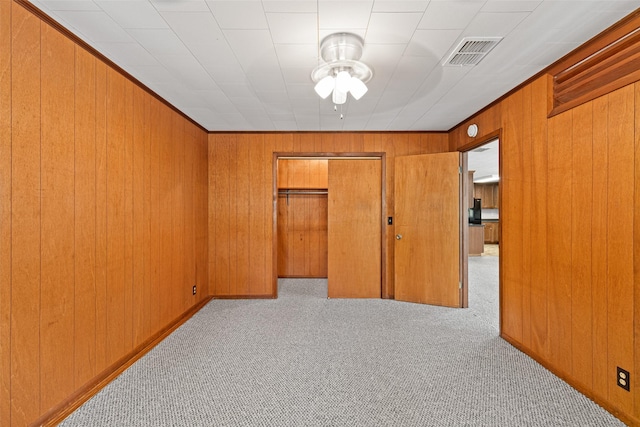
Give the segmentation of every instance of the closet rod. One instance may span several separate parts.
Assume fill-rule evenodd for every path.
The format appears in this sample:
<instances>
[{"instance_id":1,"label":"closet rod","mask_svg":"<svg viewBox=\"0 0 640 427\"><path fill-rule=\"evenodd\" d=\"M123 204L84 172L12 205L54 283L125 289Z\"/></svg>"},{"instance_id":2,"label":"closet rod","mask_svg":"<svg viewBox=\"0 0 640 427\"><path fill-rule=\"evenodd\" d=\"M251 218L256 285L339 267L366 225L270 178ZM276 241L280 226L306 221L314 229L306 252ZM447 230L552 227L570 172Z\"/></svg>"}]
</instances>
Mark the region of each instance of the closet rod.
<instances>
[{"instance_id":1,"label":"closet rod","mask_svg":"<svg viewBox=\"0 0 640 427\"><path fill-rule=\"evenodd\" d=\"M329 191L325 190L278 190L278 194L289 195L301 194L308 195L306 194L313 195L327 195Z\"/></svg>"}]
</instances>

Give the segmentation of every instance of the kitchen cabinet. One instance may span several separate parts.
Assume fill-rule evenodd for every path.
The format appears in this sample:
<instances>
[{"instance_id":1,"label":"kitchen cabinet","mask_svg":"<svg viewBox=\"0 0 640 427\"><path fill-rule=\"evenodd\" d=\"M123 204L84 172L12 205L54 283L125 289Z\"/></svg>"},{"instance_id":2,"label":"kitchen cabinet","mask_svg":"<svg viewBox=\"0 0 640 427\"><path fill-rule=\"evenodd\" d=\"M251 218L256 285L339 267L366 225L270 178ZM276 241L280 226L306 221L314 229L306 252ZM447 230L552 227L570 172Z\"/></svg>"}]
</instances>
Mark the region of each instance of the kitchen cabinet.
<instances>
[{"instance_id":1,"label":"kitchen cabinet","mask_svg":"<svg viewBox=\"0 0 640 427\"><path fill-rule=\"evenodd\" d=\"M482 209L497 209L499 205L499 192L497 183L493 183L491 184L474 184L474 198L478 198L482 199Z\"/></svg>"},{"instance_id":2,"label":"kitchen cabinet","mask_svg":"<svg viewBox=\"0 0 640 427\"><path fill-rule=\"evenodd\" d=\"M494 244L499 242L499 222L483 222L484 228L484 243L490 243Z\"/></svg>"}]
</instances>

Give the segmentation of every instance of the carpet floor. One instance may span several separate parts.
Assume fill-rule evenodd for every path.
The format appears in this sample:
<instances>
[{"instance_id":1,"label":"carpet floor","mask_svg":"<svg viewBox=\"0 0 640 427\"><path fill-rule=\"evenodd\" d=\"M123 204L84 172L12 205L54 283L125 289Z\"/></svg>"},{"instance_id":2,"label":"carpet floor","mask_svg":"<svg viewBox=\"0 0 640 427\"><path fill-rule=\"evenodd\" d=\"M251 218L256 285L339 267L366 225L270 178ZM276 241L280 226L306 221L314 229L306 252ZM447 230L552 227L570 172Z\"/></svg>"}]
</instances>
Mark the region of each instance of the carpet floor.
<instances>
[{"instance_id":1,"label":"carpet floor","mask_svg":"<svg viewBox=\"0 0 640 427\"><path fill-rule=\"evenodd\" d=\"M383 300L326 299L326 280L280 280L277 300L214 300L65 420L63 426L428 426L622 426L621 422L498 336L497 257L470 258L470 309L453 309Z\"/></svg>"}]
</instances>

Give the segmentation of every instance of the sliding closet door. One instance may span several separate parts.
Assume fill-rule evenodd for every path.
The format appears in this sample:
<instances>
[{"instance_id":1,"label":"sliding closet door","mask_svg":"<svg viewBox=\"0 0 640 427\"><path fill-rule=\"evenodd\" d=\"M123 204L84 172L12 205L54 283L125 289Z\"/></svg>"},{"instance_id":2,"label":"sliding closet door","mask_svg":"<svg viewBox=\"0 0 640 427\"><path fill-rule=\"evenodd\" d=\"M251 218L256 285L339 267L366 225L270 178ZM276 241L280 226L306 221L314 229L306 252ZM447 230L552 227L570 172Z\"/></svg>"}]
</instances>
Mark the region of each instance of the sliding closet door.
<instances>
[{"instance_id":1,"label":"sliding closet door","mask_svg":"<svg viewBox=\"0 0 640 427\"><path fill-rule=\"evenodd\" d=\"M328 298L381 298L381 199L382 195L381 174L381 160L330 160L328 171Z\"/></svg>"}]
</instances>

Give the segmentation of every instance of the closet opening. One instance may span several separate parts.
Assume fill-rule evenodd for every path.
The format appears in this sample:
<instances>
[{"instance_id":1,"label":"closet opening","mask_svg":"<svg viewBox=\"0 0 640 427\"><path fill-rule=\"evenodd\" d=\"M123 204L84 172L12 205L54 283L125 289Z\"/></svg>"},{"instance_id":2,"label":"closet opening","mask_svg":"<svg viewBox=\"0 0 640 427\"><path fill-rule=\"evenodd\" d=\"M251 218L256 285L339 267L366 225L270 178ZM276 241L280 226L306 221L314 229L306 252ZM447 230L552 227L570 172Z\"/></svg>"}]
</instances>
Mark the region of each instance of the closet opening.
<instances>
[{"instance_id":1,"label":"closet opening","mask_svg":"<svg viewBox=\"0 0 640 427\"><path fill-rule=\"evenodd\" d=\"M274 153L274 264L274 296L278 294L278 285L284 281L290 284L294 278L309 281L324 279L327 298L378 298L382 296L384 248L382 244L384 229L383 223L384 191L383 181L384 153L348 154L290 154Z\"/></svg>"}]
</instances>

